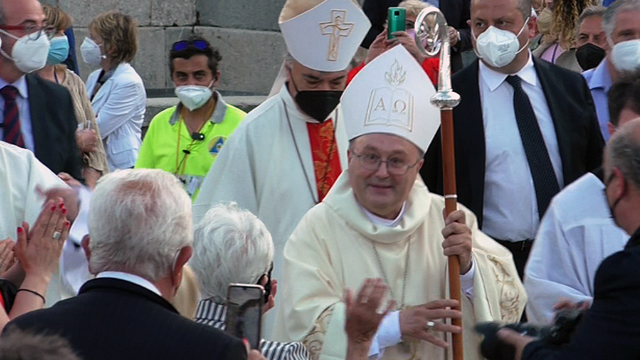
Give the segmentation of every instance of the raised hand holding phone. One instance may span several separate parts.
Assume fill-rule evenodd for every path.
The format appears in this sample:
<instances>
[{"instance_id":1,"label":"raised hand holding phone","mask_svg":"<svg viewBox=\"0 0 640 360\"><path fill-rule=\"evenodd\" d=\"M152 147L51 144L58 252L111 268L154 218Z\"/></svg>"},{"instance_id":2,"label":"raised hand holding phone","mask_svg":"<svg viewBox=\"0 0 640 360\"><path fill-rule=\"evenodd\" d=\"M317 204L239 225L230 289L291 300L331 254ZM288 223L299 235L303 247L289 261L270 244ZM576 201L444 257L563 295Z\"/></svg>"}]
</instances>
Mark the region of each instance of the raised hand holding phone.
<instances>
[{"instance_id":1,"label":"raised hand holding phone","mask_svg":"<svg viewBox=\"0 0 640 360\"><path fill-rule=\"evenodd\" d=\"M388 20L387 35L387 39L394 39L395 37L393 33L401 31L405 31L406 27L405 25L406 17L406 9L401 7L390 7L388 10Z\"/></svg>"}]
</instances>

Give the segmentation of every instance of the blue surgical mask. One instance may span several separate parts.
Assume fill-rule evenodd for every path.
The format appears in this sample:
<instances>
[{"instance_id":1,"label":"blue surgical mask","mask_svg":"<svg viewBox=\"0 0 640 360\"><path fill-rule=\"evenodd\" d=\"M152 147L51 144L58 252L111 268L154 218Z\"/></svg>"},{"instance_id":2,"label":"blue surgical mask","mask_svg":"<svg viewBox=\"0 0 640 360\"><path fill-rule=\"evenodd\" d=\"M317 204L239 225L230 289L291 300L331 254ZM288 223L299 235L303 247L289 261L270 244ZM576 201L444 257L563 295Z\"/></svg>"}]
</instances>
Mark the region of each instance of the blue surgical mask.
<instances>
[{"instance_id":1,"label":"blue surgical mask","mask_svg":"<svg viewBox=\"0 0 640 360\"><path fill-rule=\"evenodd\" d=\"M59 37L54 37L50 42L50 47L47 60L47 65L56 65L61 63L67 59L69 52L69 45L68 40L66 36L61 36Z\"/></svg>"}]
</instances>

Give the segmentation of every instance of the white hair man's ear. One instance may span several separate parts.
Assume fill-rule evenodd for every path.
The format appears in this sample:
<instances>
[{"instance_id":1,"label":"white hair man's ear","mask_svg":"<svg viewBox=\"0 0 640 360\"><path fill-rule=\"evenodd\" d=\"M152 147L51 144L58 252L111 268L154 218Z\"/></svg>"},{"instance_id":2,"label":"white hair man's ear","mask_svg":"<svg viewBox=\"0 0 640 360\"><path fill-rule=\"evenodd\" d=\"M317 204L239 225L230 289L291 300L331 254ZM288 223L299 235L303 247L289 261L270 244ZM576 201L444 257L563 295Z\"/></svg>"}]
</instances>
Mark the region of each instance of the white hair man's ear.
<instances>
[{"instance_id":1,"label":"white hair man's ear","mask_svg":"<svg viewBox=\"0 0 640 360\"><path fill-rule=\"evenodd\" d=\"M193 254L193 248L190 246L186 246L181 248L178 253L176 257L175 263L173 265L172 272L171 277L172 275L172 282L174 286L174 290L176 293L182 281L182 275L184 266L188 263Z\"/></svg>"},{"instance_id":2,"label":"white hair man's ear","mask_svg":"<svg viewBox=\"0 0 640 360\"><path fill-rule=\"evenodd\" d=\"M81 246L83 249L85 253L86 258L89 265L89 270L91 273L91 265L90 267L91 262L90 259L91 255L90 246L89 247L90 241L90 235L88 234L82 238L81 242Z\"/></svg>"}]
</instances>

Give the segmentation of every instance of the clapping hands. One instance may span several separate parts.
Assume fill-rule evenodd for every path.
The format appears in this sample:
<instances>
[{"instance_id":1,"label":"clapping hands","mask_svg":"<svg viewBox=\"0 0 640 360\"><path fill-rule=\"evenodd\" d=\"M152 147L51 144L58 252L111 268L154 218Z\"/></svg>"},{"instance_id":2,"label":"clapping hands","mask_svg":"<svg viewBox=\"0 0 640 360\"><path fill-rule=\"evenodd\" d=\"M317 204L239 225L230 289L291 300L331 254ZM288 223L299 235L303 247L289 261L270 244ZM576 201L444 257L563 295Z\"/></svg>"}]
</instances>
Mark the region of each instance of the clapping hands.
<instances>
[{"instance_id":1,"label":"clapping hands","mask_svg":"<svg viewBox=\"0 0 640 360\"><path fill-rule=\"evenodd\" d=\"M60 201L55 202L50 199L46 204L32 228L25 222L18 229L17 241L14 248L15 254L27 278L32 277L40 285L45 282L44 290L46 290L46 285L55 271L61 254L63 245L69 234L70 224L66 218L67 210L65 207L64 202Z\"/></svg>"}]
</instances>

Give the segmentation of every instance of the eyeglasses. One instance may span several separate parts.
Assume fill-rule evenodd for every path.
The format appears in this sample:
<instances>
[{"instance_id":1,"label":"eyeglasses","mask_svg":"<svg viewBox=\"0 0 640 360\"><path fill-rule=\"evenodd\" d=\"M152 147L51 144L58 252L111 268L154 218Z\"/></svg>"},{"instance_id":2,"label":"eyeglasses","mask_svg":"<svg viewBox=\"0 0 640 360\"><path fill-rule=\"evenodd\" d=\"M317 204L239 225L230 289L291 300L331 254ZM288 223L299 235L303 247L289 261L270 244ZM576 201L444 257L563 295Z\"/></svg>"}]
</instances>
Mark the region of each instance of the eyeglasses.
<instances>
[{"instance_id":1,"label":"eyeglasses","mask_svg":"<svg viewBox=\"0 0 640 360\"><path fill-rule=\"evenodd\" d=\"M272 288L271 279L271 275L273 270L274 264L275 263L271 262L269 270L265 274L261 275L259 279L258 280L258 284L260 285L262 280L266 275L267 279L267 283L264 286L264 302L267 303L268 301L269 296L271 293Z\"/></svg>"},{"instance_id":2,"label":"eyeglasses","mask_svg":"<svg viewBox=\"0 0 640 360\"><path fill-rule=\"evenodd\" d=\"M186 40L180 40L182 41L175 42L172 46L172 51L181 51L185 50L190 47L193 47L199 50L206 50L209 46L207 42L203 40L196 40L192 41Z\"/></svg>"},{"instance_id":3,"label":"eyeglasses","mask_svg":"<svg viewBox=\"0 0 640 360\"><path fill-rule=\"evenodd\" d=\"M390 174L395 175L403 175L407 173L410 168L415 167L419 163L420 159L413 164L409 164L403 159L397 157L393 157L387 160L382 160L380 156L376 154L372 153L368 153L358 154L351 150L351 151L359 160L361 164L365 169L373 171L377 171L382 163L386 163L387 170Z\"/></svg>"},{"instance_id":4,"label":"eyeglasses","mask_svg":"<svg viewBox=\"0 0 640 360\"><path fill-rule=\"evenodd\" d=\"M22 25L12 26L8 26L0 26L0 30L11 31L25 31L26 35L29 40L37 40L44 34L50 40L53 38L56 32L56 28L52 26L44 25L43 26L29 25L24 26ZM7 34L15 38L20 38L8 33Z\"/></svg>"}]
</instances>

